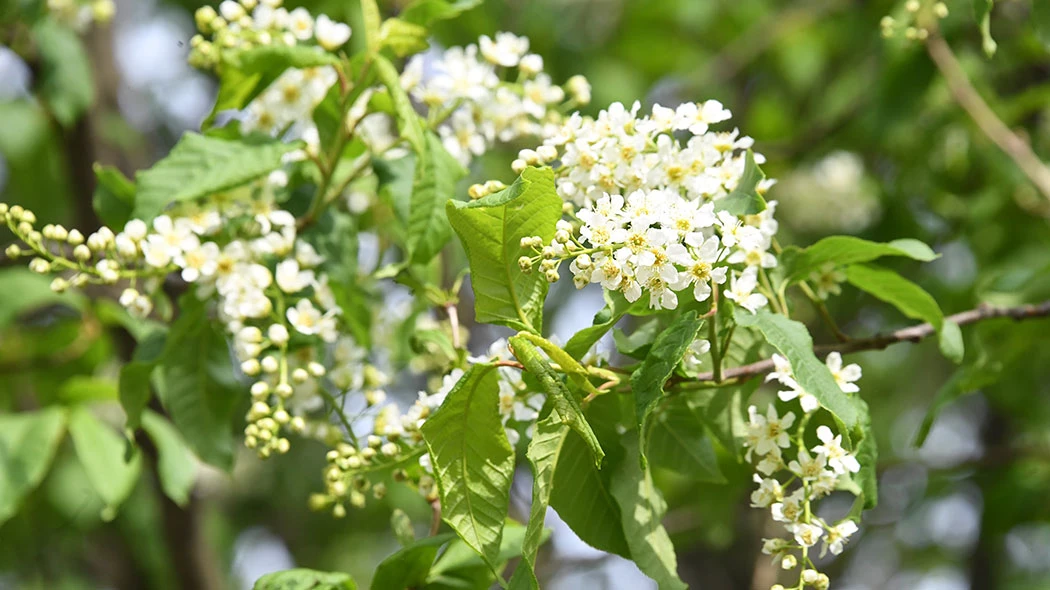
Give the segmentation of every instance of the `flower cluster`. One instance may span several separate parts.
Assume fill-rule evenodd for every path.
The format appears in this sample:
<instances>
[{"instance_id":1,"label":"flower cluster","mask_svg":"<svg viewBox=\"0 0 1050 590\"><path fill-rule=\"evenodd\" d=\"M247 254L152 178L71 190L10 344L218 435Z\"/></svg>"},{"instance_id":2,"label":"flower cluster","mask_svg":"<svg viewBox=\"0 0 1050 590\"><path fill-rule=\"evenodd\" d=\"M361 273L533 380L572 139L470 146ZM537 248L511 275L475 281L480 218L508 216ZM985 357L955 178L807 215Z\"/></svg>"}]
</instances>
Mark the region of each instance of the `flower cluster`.
<instances>
[{"instance_id":1,"label":"flower cluster","mask_svg":"<svg viewBox=\"0 0 1050 590\"><path fill-rule=\"evenodd\" d=\"M750 406L748 412L749 421L745 443L747 460L755 464L754 480L759 486L751 495L751 507L770 509L773 520L781 523L793 539L773 538L764 540L763 551L780 561L785 570L795 569L801 562L794 552L799 550L802 564L798 588L808 585L818 588L827 588L829 583L826 575L816 571L809 550L822 540L821 557L829 551L836 555L843 551L845 542L858 530L856 523L848 519L833 524L814 514L812 503L840 488L840 480L860 471L861 466L856 457L842 446L842 435L837 435L826 425L818 426L815 433L820 443L808 449L804 441L806 426L819 404L816 398L800 387L787 360L777 355L773 355L775 370L767 377L767 381L775 380L788 388L777 393L782 402L798 399L804 415L795 429L796 417L793 411L780 416L772 403L763 415L755 406ZM861 368L855 364L843 366L839 353L831 353L825 361L837 384L845 393L857 393L859 389L855 382L861 377ZM788 489L795 481L799 484L793 489Z\"/></svg>"},{"instance_id":2,"label":"flower cluster","mask_svg":"<svg viewBox=\"0 0 1050 590\"><path fill-rule=\"evenodd\" d=\"M929 37L929 29L924 26L924 20L927 13L936 19L942 19L947 17L949 13L948 7L943 1L930 2L926 0L907 0L904 5L905 11L899 19L889 15L883 17L880 22L881 34L886 38L891 38L901 34L908 40L916 40L923 41ZM994 41L991 49L994 53Z\"/></svg>"},{"instance_id":3,"label":"flower cluster","mask_svg":"<svg viewBox=\"0 0 1050 590\"><path fill-rule=\"evenodd\" d=\"M535 150L522 150L514 168L556 162L557 191L568 204L576 205L576 225L564 221L551 244L545 247L532 238L522 242L537 254L518 261L524 270L540 261L540 269L551 283L559 278L557 268L562 260L572 258L570 268L577 288L596 282L606 289L620 291L632 303L647 293L651 309L676 309L680 292L688 290L697 302L709 299L714 285L729 284L725 296L752 312L768 304L767 296L759 292L764 269L775 267L778 261L770 250L778 227L773 216L777 202L772 202L758 215L737 216L721 208L719 201L736 188L747 164L743 150L753 145L751 139L738 134L710 132L709 125L727 120L731 114L715 100L697 104L686 103L673 110L655 104L651 115L639 117L637 102L629 111L617 102L594 119L585 119L576 114L551 138ZM682 145L675 136L676 131L694 134ZM772 184L764 180L755 189L762 193Z\"/></svg>"},{"instance_id":4,"label":"flower cluster","mask_svg":"<svg viewBox=\"0 0 1050 590\"><path fill-rule=\"evenodd\" d=\"M562 112L590 101L590 86L584 78L576 76L562 86L555 85L543 69L543 59L537 54L528 53L529 39L501 31L492 37L482 36L477 45L450 48L437 55L430 53L415 56L409 61L401 78L403 86L415 100L429 108L429 119L438 124L437 129L447 150L465 165L497 142L508 142L520 137L541 135L545 128L560 122Z\"/></svg>"},{"instance_id":5,"label":"flower cluster","mask_svg":"<svg viewBox=\"0 0 1050 590\"><path fill-rule=\"evenodd\" d=\"M283 0L224 0L217 11L209 6L201 7L195 14L195 20L200 33L191 39L190 64L203 69L220 69L224 52L242 50L262 46L291 46L312 44L320 50L335 51L344 45L351 37L351 28L344 23L337 22L322 14L314 18L307 9L300 7L290 11L282 7Z\"/></svg>"},{"instance_id":6,"label":"flower cluster","mask_svg":"<svg viewBox=\"0 0 1050 590\"><path fill-rule=\"evenodd\" d=\"M783 219L795 230L818 234L839 232L858 233L875 223L882 213L878 195L874 182L866 175L863 160L855 153L843 151L834 151L809 167L792 172L777 188L777 194L782 197L783 204L780 211Z\"/></svg>"},{"instance_id":7,"label":"flower cluster","mask_svg":"<svg viewBox=\"0 0 1050 590\"><path fill-rule=\"evenodd\" d=\"M340 310L324 274L316 270L323 260L315 249L297 236L294 216L274 205L274 179L265 179L204 205L184 204L148 222L132 218L119 233L104 227L85 238L80 232L49 224L37 232L33 212L0 204L3 221L25 245L12 244L6 252L9 257L34 256L29 269L42 274L58 273L51 286L56 291L88 284L125 285L118 300L134 317L149 317L164 277L176 272L184 282L194 285L197 298L214 301L217 316L231 336L242 373L255 379L251 387L253 403L249 411L245 443L263 456L287 451L290 442L280 435L285 427L297 432L305 431L304 414L317 406L317 381L327 373L321 357L325 345L337 341Z\"/></svg>"}]
</instances>

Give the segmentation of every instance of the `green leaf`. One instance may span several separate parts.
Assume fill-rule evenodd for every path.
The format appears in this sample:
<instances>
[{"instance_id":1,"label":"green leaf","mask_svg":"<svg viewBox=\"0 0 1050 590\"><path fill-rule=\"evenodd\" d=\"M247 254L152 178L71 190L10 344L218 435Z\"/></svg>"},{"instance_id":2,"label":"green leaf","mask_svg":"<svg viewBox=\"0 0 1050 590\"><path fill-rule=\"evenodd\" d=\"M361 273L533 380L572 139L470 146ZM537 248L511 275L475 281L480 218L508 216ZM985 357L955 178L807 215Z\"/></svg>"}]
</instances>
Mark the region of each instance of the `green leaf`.
<instances>
[{"instance_id":1,"label":"green leaf","mask_svg":"<svg viewBox=\"0 0 1050 590\"><path fill-rule=\"evenodd\" d=\"M963 343L961 333L957 325L953 323L945 330L944 316L935 299L922 288L893 271L872 265L855 264L846 268L846 276L849 283L881 300L894 306L907 317L930 323L938 333L942 352L954 362L961 362L963 354Z\"/></svg>"},{"instance_id":2,"label":"green leaf","mask_svg":"<svg viewBox=\"0 0 1050 590\"><path fill-rule=\"evenodd\" d=\"M182 437L170 422L156 412L146 411L141 418L142 427L152 440L157 450L157 469L161 486L165 494L179 506L186 506L196 480L197 466L196 460Z\"/></svg>"},{"instance_id":3,"label":"green leaf","mask_svg":"<svg viewBox=\"0 0 1050 590\"><path fill-rule=\"evenodd\" d=\"M445 208L445 203L454 197L458 181L467 173L458 161L447 152L438 136L428 131L425 135L425 149L418 155L412 190L408 223L407 257L412 264L427 264L439 253L451 236L451 230Z\"/></svg>"},{"instance_id":4,"label":"green leaf","mask_svg":"<svg viewBox=\"0 0 1050 590\"><path fill-rule=\"evenodd\" d=\"M628 312L632 304L626 300L622 293L605 291L607 299L607 305L595 315L592 325L579 331L570 338L564 348L567 353L577 359L582 359L595 343L599 341Z\"/></svg>"},{"instance_id":5,"label":"green leaf","mask_svg":"<svg viewBox=\"0 0 1050 590\"><path fill-rule=\"evenodd\" d=\"M670 401L652 421L646 446L646 453L651 464L673 470L680 474L695 480L722 483L726 481L718 464L718 459L705 422L685 397L681 396Z\"/></svg>"},{"instance_id":6,"label":"green leaf","mask_svg":"<svg viewBox=\"0 0 1050 590\"><path fill-rule=\"evenodd\" d=\"M116 510L133 491L141 470L141 455L136 453L131 457L130 461L125 462L125 439L115 431L102 423L87 409L81 406L71 410L69 418L69 432L78 456L92 485L107 506L102 518L108 520L115 516Z\"/></svg>"},{"instance_id":7,"label":"green leaf","mask_svg":"<svg viewBox=\"0 0 1050 590\"><path fill-rule=\"evenodd\" d=\"M307 569L293 569L264 575L254 583L253 590L356 590L357 586L349 574L337 572L324 572Z\"/></svg>"},{"instance_id":8,"label":"green leaf","mask_svg":"<svg viewBox=\"0 0 1050 590\"><path fill-rule=\"evenodd\" d=\"M411 520L407 513L403 510L399 508L395 508L391 515L391 529L400 544L405 548L415 542L415 534Z\"/></svg>"},{"instance_id":9,"label":"green leaf","mask_svg":"<svg viewBox=\"0 0 1050 590\"><path fill-rule=\"evenodd\" d=\"M452 540L444 551L431 568L428 581L432 582L444 577L465 577L470 576L470 571L480 569L487 573L491 574L480 556L466 545L463 541L457 538ZM522 547L526 532L526 527L511 520L506 521L497 562L502 564L521 555ZM542 534L540 543L544 542L549 535Z\"/></svg>"},{"instance_id":10,"label":"green leaf","mask_svg":"<svg viewBox=\"0 0 1050 590\"><path fill-rule=\"evenodd\" d=\"M410 544L383 560L377 568L371 584L372 590L379 590L421 587L425 582L440 548L456 537L452 532L440 535L422 538Z\"/></svg>"},{"instance_id":11,"label":"green leaf","mask_svg":"<svg viewBox=\"0 0 1050 590\"><path fill-rule=\"evenodd\" d=\"M480 554L491 568L495 569L505 520L509 505L509 492L514 469L514 454L504 431L498 407L498 374L495 366L477 363L471 367L454 386L436 413L425 422L421 430L429 450L441 496L442 517L470 547Z\"/></svg>"},{"instance_id":12,"label":"green leaf","mask_svg":"<svg viewBox=\"0 0 1050 590\"><path fill-rule=\"evenodd\" d=\"M1002 376L1003 366L999 363L990 363L980 362L976 364L959 368L953 374L937 391L931 404L924 416L923 420L915 436L913 444L917 448L922 446L925 442L937 417L943 409L961 397L989 386L999 381Z\"/></svg>"},{"instance_id":13,"label":"green leaf","mask_svg":"<svg viewBox=\"0 0 1050 590\"><path fill-rule=\"evenodd\" d=\"M873 242L849 236L832 236L823 239L783 261L784 272L789 282L797 282L806 279L812 272L820 270L826 263L833 263L837 265L844 265L871 261L884 256L898 256L926 262L934 260L939 256L925 244L915 239L902 239L884 243Z\"/></svg>"},{"instance_id":14,"label":"green leaf","mask_svg":"<svg viewBox=\"0 0 1050 590\"><path fill-rule=\"evenodd\" d=\"M301 69L328 65L332 66L340 64L339 58L319 47L306 45L282 45L270 44L257 46L232 52L224 52L223 58L224 66L238 69L246 74L279 74L288 68Z\"/></svg>"},{"instance_id":15,"label":"green leaf","mask_svg":"<svg viewBox=\"0 0 1050 590\"><path fill-rule=\"evenodd\" d=\"M878 456L877 443L871 422L871 418L867 403L861 399L857 399L861 415L861 421L855 432L854 437L856 448L855 455L861 467L859 472L850 476L859 488L864 510L876 507L878 498L877 487Z\"/></svg>"},{"instance_id":16,"label":"green leaf","mask_svg":"<svg viewBox=\"0 0 1050 590\"><path fill-rule=\"evenodd\" d=\"M423 125L409 97L401 85L400 76L396 68L388 59L381 55L376 55L374 61L374 68L380 82L385 85L393 103L400 133L410 145L417 155L423 153L426 149L426 142Z\"/></svg>"},{"instance_id":17,"label":"green leaf","mask_svg":"<svg viewBox=\"0 0 1050 590\"><path fill-rule=\"evenodd\" d=\"M4 285L0 292L0 331L6 328L18 317L33 310L51 305L64 304L76 309L82 306L83 300L80 294L70 291L60 294L52 291L50 287L51 279L33 272L24 267L17 266L0 269L0 284Z\"/></svg>"},{"instance_id":18,"label":"green leaf","mask_svg":"<svg viewBox=\"0 0 1050 590\"><path fill-rule=\"evenodd\" d=\"M605 455L597 438L586 419L579 402L573 393L569 391L547 361L542 357L534 344L520 334L509 339L509 345L530 375L538 380L541 388L548 396L557 413L557 417L579 434L591 450L596 465L600 466Z\"/></svg>"},{"instance_id":19,"label":"green leaf","mask_svg":"<svg viewBox=\"0 0 1050 590\"><path fill-rule=\"evenodd\" d=\"M982 39L982 48L988 58L993 57L997 49L997 44L991 35L990 28L990 23L991 13L994 6L994 0L974 0L974 9L976 20L978 21ZM1040 4L1040 0L1034 0L1032 4L1036 6Z\"/></svg>"},{"instance_id":20,"label":"green leaf","mask_svg":"<svg viewBox=\"0 0 1050 590\"><path fill-rule=\"evenodd\" d=\"M168 156L158 162L150 169L139 173L137 179L139 188L133 212L135 218L151 219L163 211L170 203L196 200L218 192L238 187L268 174L282 165L282 156L298 148L298 144L266 139L254 139L228 140L209 137L194 133L185 133Z\"/></svg>"},{"instance_id":21,"label":"green leaf","mask_svg":"<svg viewBox=\"0 0 1050 590\"><path fill-rule=\"evenodd\" d=\"M725 197L715 201L715 211L726 211L734 215L751 215L759 213L766 208L766 203L762 196L758 194L757 189L758 183L766 177L755 162L753 153L749 148L745 156L745 169L735 189Z\"/></svg>"},{"instance_id":22,"label":"green leaf","mask_svg":"<svg viewBox=\"0 0 1050 590\"><path fill-rule=\"evenodd\" d=\"M104 166L96 163L93 168L95 173L97 183L93 196L93 207L100 220L108 227L118 229L123 227L131 217L135 199L136 189L135 184L116 168L111 166Z\"/></svg>"},{"instance_id":23,"label":"green leaf","mask_svg":"<svg viewBox=\"0 0 1050 590\"><path fill-rule=\"evenodd\" d=\"M228 470L233 464L234 439L232 427L233 412L237 404L244 399L241 385L237 382L225 340L214 323L208 319L204 304L190 293L180 299L180 315L171 328L159 368L158 395L173 422L198 457L204 462Z\"/></svg>"},{"instance_id":24,"label":"green leaf","mask_svg":"<svg viewBox=\"0 0 1050 590\"><path fill-rule=\"evenodd\" d=\"M695 311L690 311L675 319L671 325L657 336L647 356L631 376L631 387L635 396L636 416L643 443L640 447L642 463L646 461L646 447L649 441L650 415L663 395L663 386L683 357L690 344L695 340L697 332L703 323L703 319L698 317Z\"/></svg>"},{"instance_id":25,"label":"green leaf","mask_svg":"<svg viewBox=\"0 0 1050 590\"><path fill-rule=\"evenodd\" d=\"M95 98L95 87L89 58L79 38L71 29L61 26L53 19L42 19L33 26L33 35L40 58L40 71L35 86L48 111L65 127L70 127L91 107Z\"/></svg>"},{"instance_id":26,"label":"green leaf","mask_svg":"<svg viewBox=\"0 0 1050 590\"><path fill-rule=\"evenodd\" d=\"M118 385L119 398L127 417L126 427L132 429L138 428L142 413L152 396L151 377L165 349L168 330L160 328L149 331L136 347L132 360L121 368Z\"/></svg>"},{"instance_id":27,"label":"green leaf","mask_svg":"<svg viewBox=\"0 0 1050 590\"><path fill-rule=\"evenodd\" d=\"M49 469L65 431L67 415L65 409L58 407L49 407L32 412L0 414L0 524L4 523L16 513L25 497L40 484Z\"/></svg>"},{"instance_id":28,"label":"green leaf","mask_svg":"<svg viewBox=\"0 0 1050 590\"><path fill-rule=\"evenodd\" d=\"M518 264L519 256L532 254L520 246L521 237L538 236L545 245L553 238L556 224L562 213L562 202L555 192L553 173L550 168L527 168L513 184L504 190L471 202L451 201L447 203L448 218L463 244L470 264L472 285L474 293L476 322L506 325L514 329L541 333L543 304L549 286L542 274L535 271L523 273Z\"/></svg>"},{"instance_id":29,"label":"green leaf","mask_svg":"<svg viewBox=\"0 0 1050 590\"><path fill-rule=\"evenodd\" d=\"M484 0L413 0L404 9L400 15L401 20L410 23L427 26L439 20L445 20L454 18L465 11L481 5Z\"/></svg>"},{"instance_id":30,"label":"green leaf","mask_svg":"<svg viewBox=\"0 0 1050 590\"><path fill-rule=\"evenodd\" d=\"M63 404L72 405L102 401L114 401L118 398L117 385L112 379L85 375L73 375L62 384L58 391L58 398Z\"/></svg>"},{"instance_id":31,"label":"green leaf","mask_svg":"<svg viewBox=\"0 0 1050 590\"><path fill-rule=\"evenodd\" d=\"M429 45L427 41L428 32L426 27L398 18L390 18L382 22L379 33L381 47L388 48L398 57L405 57L426 50Z\"/></svg>"},{"instance_id":32,"label":"green leaf","mask_svg":"<svg viewBox=\"0 0 1050 590\"><path fill-rule=\"evenodd\" d=\"M611 492L620 508L622 528L633 560L640 570L658 583L660 589L684 589L688 587L677 575L677 560L673 545L661 522L667 506L661 494L654 484L650 472L631 457L641 453L636 435L632 433L624 436L622 443L626 450L626 457L619 462L611 479Z\"/></svg>"},{"instance_id":33,"label":"green leaf","mask_svg":"<svg viewBox=\"0 0 1050 590\"><path fill-rule=\"evenodd\" d=\"M851 429L858 425L862 412L857 400L849 396L841 390L825 364L814 355L812 339L804 324L766 310L761 310L753 314L738 307L734 311L735 322L741 327L754 328L760 331L768 342L782 354L790 363L797 382L807 392L815 396L822 406L844 423L846 427Z\"/></svg>"},{"instance_id":34,"label":"green leaf","mask_svg":"<svg viewBox=\"0 0 1050 590\"><path fill-rule=\"evenodd\" d=\"M657 318L653 318L635 329L630 335L617 328L613 332L613 338L617 351L622 354L642 361L648 354L656 337L663 327L663 323Z\"/></svg>"},{"instance_id":35,"label":"green leaf","mask_svg":"<svg viewBox=\"0 0 1050 590\"><path fill-rule=\"evenodd\" d=\"M564 439L558 459L550 492L550 504L571 529L585 542L595 548L629 558L630 552L622 526L620 507L611 494L608 478L609 471L600 471L594 464L591 450L581 437L573 432Z\"/></svg>"},{"instance_id":36,"label":"green leaf","mask_svg":"<svg viewBox=\"0 0 1050 590\"><path fill-rule=\"evenodd\" d=\"M527 450L526 455L532 467L533 479L532 502L522 550L523 563L518 567L511 579L510 583L511 589L526 588L539 589L539 582L535 574L536 557L543 538L545 517L550 501L556 468L562 449L571 431L558 414L557 410L553 410L546 418L537 422L534 433Z\"/></svg>"}]
</instances>

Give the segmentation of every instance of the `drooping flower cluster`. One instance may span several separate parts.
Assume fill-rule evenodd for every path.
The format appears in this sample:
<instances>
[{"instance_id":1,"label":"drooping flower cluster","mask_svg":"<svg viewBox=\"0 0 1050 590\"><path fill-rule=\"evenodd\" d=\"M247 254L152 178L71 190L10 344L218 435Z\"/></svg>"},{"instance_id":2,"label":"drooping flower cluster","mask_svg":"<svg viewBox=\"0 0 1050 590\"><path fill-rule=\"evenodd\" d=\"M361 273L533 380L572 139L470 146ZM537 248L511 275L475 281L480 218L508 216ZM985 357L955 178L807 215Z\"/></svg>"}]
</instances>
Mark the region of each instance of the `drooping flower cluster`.
<instances>
[{"instance_id":1,"label":"drooping flower cluster","mask_svg":"<svg viewBox=\"0 0 1050 590\"><path fill-rule=\"evenodd\" d=\"M543 70L543 59L537 54L528 53L529 43L527 38L501 32L492 37L482 36L477 45L450 48L436 55L432 52L415 56L409 61L401 78L402 84L414 100L426 106L431 120L439 123L437 130L446 149L462 163L467 164L497 142L508 142L523 136L541 136L544 129L560 122L562 112L590 101L590 86L583 77L575 76L563 86L557 86Z\"/></svg>"},{"instance_id":2,"label":"drooping flower cluster","mask_svg":"<svg viewBox=\"0 0 1050 590\"><path fill-rule=\"evenodd\" d=\"M848 538L858 530L856 523L848 518L833 524L815 515L812 503L840 488L840 480L860 471L861 466L854 454L844 448L841 434L837 435L826 425L818 426L815 433L821 443L807 449L804 438L811 415L820 405L815 398L800 387L787 360L774 354L775 370L767 377L767 381L775 380L789 388L778 393L782 401L799 400L804 415L796 428L796 414L790 411L780 416L773 404L769 404L764 415L754 406L748 407L749 420L745 444L747 448L746 459L755 464L754 480L759 486L751 495L751 507L770 509L773 520L782 524L792 539L774 538L764 540L763 551L779 561L785 570L795 569L801 563L798 588L805 585L826 589L829 583L826 575L817 571L810 555L810 549L822 541L821 556L841 553ZM855 393L860 390L854 382L861 377L861 369L856 363L843 367L841 356L833 352L825 361L838 386L846 393Z\"/></svg>"},{"instance_id":3,"label":"drooping flower cluster","mask_svg":"<svg viewBox=\"0 0 1050 590\"><path fill-rule=\"evenodd\" d=\"M299 7L290 11L282 7L283 0L223 0L218 11L209 6L201 7L195 14L195 21L200 33L191 39L190 65L208 70L221 68L224 53L262 46L282 46L313 45L320 51L335 51L344 45L351 37L351 28L344 23L337 22L322 14L315 17L305 8Z\"/></svg>"},{"instance_id":4,"label":"drooping flower cluster","mask_svg":"<svg viewBox=\"0 0 1050 590\"><path fill-rule=\"evenodd\" d=\"M675 110L655 105L651 115L639 117L637 103L629 110L616 103L593 120L575 115L537 150L522 150L514 168L555 162L556 189L565 201L576 206L578 226L564 221L549 247L530 239L526 245L538 254L518 261L524 270L540 261L540 268L550 282L558 279L557 266L568 257L577 288L597 282L606 289L620 291L631 303L648 293L650 308L676 309L681 292L688 291L697 302L709 299L714 285L729 284L725 296L752 312L769 303L759 284L765 270L776 266L777 260L770 250L777 227L774 201L757 215L737 216L723 209L720 202L737 187L746 167L747 156L739 150L750 148L752 140L737 133L710 132L709 125L727 120L731 114L716 101L683 104ZM694 134L683 144L673 135L678 132ZM772 183L763 180L755 189L762 194Z\"/></svg>"}]
</instances>

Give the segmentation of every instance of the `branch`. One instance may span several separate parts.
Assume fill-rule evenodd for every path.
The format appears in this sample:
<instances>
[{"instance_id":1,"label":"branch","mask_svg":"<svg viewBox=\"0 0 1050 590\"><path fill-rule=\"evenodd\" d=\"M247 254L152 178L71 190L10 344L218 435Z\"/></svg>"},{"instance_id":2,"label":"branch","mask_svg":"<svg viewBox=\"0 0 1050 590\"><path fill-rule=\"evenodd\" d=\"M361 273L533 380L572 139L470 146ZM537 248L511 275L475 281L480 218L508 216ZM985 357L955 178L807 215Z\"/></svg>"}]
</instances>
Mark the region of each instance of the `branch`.
<instances>
[{"instance_id":1,"label":"branch","mask_svg":"<svg viewBox=\"0 0 1050 590\"><path fill-rule=\"evenodd\" d=\"M813 349L818 356L823 357L832 352L849 353L870 350L880 350L901 342L909 342L916 343L935 333L936 329L928 322L889 333L843 343L819 345ZM1050 316L1050 300L1037 304L1005 308L982 304L976 308L945 317L945 321L951 321L961 326L995 318L1009 318L1019 321ZM774 367L771 358L754 363L723 370L722 380L735 379L741 381L770 372ZM698 375L693 381L714 381L714 374L710 372Z\"/></svg>"},{"instance_id":2,"label":"branch","mask_svg":"<svg viewBox=\"0 0 1050 590\"><path fill-rule=\"evenodd\" d=\"M1029 143L1009 129L998 117L981 97L968 78L948 44L936 31L932 31L926 42L928 53L944 77L955 100L969 115L985 135L997 145L1006 155L1010 157L1043 195L1050 201L1050 170L1033 151Z\"/></svg>"}]
</instances>

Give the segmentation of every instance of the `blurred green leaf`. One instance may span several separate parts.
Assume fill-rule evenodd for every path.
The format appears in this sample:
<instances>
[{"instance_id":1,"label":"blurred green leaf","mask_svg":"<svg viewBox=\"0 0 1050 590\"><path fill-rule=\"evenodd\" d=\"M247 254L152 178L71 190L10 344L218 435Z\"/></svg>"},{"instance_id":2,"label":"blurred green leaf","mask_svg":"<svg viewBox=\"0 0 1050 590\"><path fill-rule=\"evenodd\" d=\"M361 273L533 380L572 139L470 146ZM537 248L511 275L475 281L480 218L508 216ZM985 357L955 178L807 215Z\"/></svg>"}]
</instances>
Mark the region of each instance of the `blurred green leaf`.
<instances>
[{"instance_id":1,"label":"blurred green leaf","mask_svg":"<svg viewBox=\"0 0 1050 590\"><path fill-rule=\"evenodd\" d=\"M284 155L298 148L300 144L258 139L228 140L208 137L195 133L185 133L168 155L149 169L137 174L138 191L133 212L134 217L148 220L158 215L171 203L197 200L215 193L238 187L263 176L280 167Z\"/></svg>"},{"instance_id":2,"label":"blurred green leaf","mask_svg":"<svg viewBox=\"0 0 1050 590\"><path fill-rule=\"evenodd\" d=\"M61 25L56 20L42 19L33 26L33 33L39 53L41 70L40 77L36 84L38 92L46 105L47 110L65 127L71 127L92 105L95 98L95 86L89 59L80 40L72 30Z\"/></svg>"},{"instance_id":3,"label":"blurred green leaf","mask_svg":"<svg viewBox=\"0 0 1050 590\"><path fill-rule=\"evenodd\" d=\"M293 569L265 575L258 579L253 586L253 590L356 590L357 586L353 580L348 574L333 572L324 572L307 569Z\"/></svg>"},{"instance_id":4,"label":"blurred green leaf","mask_svg":"<svg viewBox=\"0 0 1050 590\"><path fill-rule=\"evenodd\" d=\"M133 430L139 427L141 414L153 395L151 377L166 347L167 337L167 329L158 328L149 332L137 345L131 361L121 367L118 385L119 398L127 417L126 427Z\"/></svg>"},{"instance_id":5,"label":"blurred green leaf","mask_svg":"<svg viewBox=\"0 0 1050 590\"><path fill-rule=\"evenodd\" d=\"M410 23L426 26L440 20L445 20L453 18L465 11L480 5L485 0L412 0L404 9L400 15L401 20Z\"/></svg>"},{"instance_id":6,"label":"blurred green leaf","mask_svg":"<svg viewBox=\"0 0 1050 590\"><path fill-rule=\"evenodd\" d=\"M79 459L85 470L93 488L98 492L106 505L103 515L103 520L111 520L116 514L116 510L131 493L137 482L141 471L141 455L136 453L129 460L125 461L125 441L116 431L99 421L92 412L81 406L72 409L69 418L69 432Z\"/></svg>"},{"instance_id":7,"label":"blurred green leaf","mask_svg":"<svg viewBox=\"0 0 1050 590\"><path fill-rule=\"evenodd\" d=\"M116 167L104 166L96 163L93 168L95 173L97 183L93 198L93 207L100 220L108 227L118 230L123 227L131 217L135 204L136 187L134 183L123 175Z\"/></svg>"},{"instance_id":8,"label":"blurred green leaf","mask_svg":"<svg viewBox=\"0 0 1050 590\"><path fill-rule=\"evenodd\" d=\"M51 279L33 272L24 267L0 268L0 284L4 285L0 292L0 330L6 328L18 317L30 311L50 305L63 304L78 309L84 304L80 294L70 290L61 294L50 290Z\"/></svg>"},{"instance_id":9,"label":"blurred green leaf","mask_svg":"<svg viewBox=\"0 0 1050 590\"><path fill-rule=\"evenodd\" d=\"M180 298L180 314L171 327L161 359L158 386L158 395L173 422L195 453L202 461L226 470L232 469L234 444L232 421L235 406L244 399L243 388L237 381L226 342L216 323L208 319L204 304L191 293Z\"/></svg>"},{"instance_id":10,"label":"blurred green leaf","mask_svg":"<svg viewBox=\"0 0 1050 590\"><path fill-rule=\"evenodd\" d=\"M114 401L118 398L117 385L112 379L82 375L74 375L64 382L58 392L59 399L65 404L76 404L100 401Z\"/></svg>"},{"instance_id":11,"label":"blurred green leaf","mask_svg":"<svg viewBox=\"0 0 1050 590\"><path fill-rule=\"evenodd\" d=\"M649 431L649 440L645 447L647 456L652 465L670 469L690 479L720 483L727 481L719 468L717 456L705 423L693 408L686 397L678 396L670 401L652 421Z\"/></svg>"},{"instance_id":12,"label":"blurred green leaf","mask_svg":"<svg viewBox=\"0 0 1050 590\"><path fill-rule=\"evenodd\" d=\"M49 407L33 412L0 414L0 526L16 513L25 497L40 484L52 463L59 444L65 432L67 414L65 409L58 407Z\"/></svg>"},{"instance_id":13,"label":"blurred green leaf","mask_svg":"<svg viewBox=\"0 0 1050 590\"><path fill-rule=\"evenodd\" d=\"M947 381L939 388L926 412L913 441L914 447L921 447L925 442L935 422L941 411L959 398L998 382L1003 376L1001 363L992 363L980 362L973 365L969 365L958 368Z\"/></svg>"},{"instance_id":14,"label":"blurred green leaf","mask_svg":"<svg viewBox=\"0 0 1050 590\"><path fill-rule=\"evenodd\" d=\"M181 435L169 421L155 412L147 410L142 415L142 427L156 446L157 452L157 470L161 486L165 494L179 506L186 506L189 501L191 491L196 481L197 469L197 462Z\"/></svg>"},{"instance_id":15,"label":"blurred green leaf","mask_svg":"<svg viewBox=\"0 0 1050 590\"><path fill-rule=\"evenodd\" d=\"M425 27L405 20L401 18L390 18L382 22L379 34L381 46L389 49L398 57L405 57L426 50L429 45L427 40L428 32Z\"/></svg>"}]
</instances>

